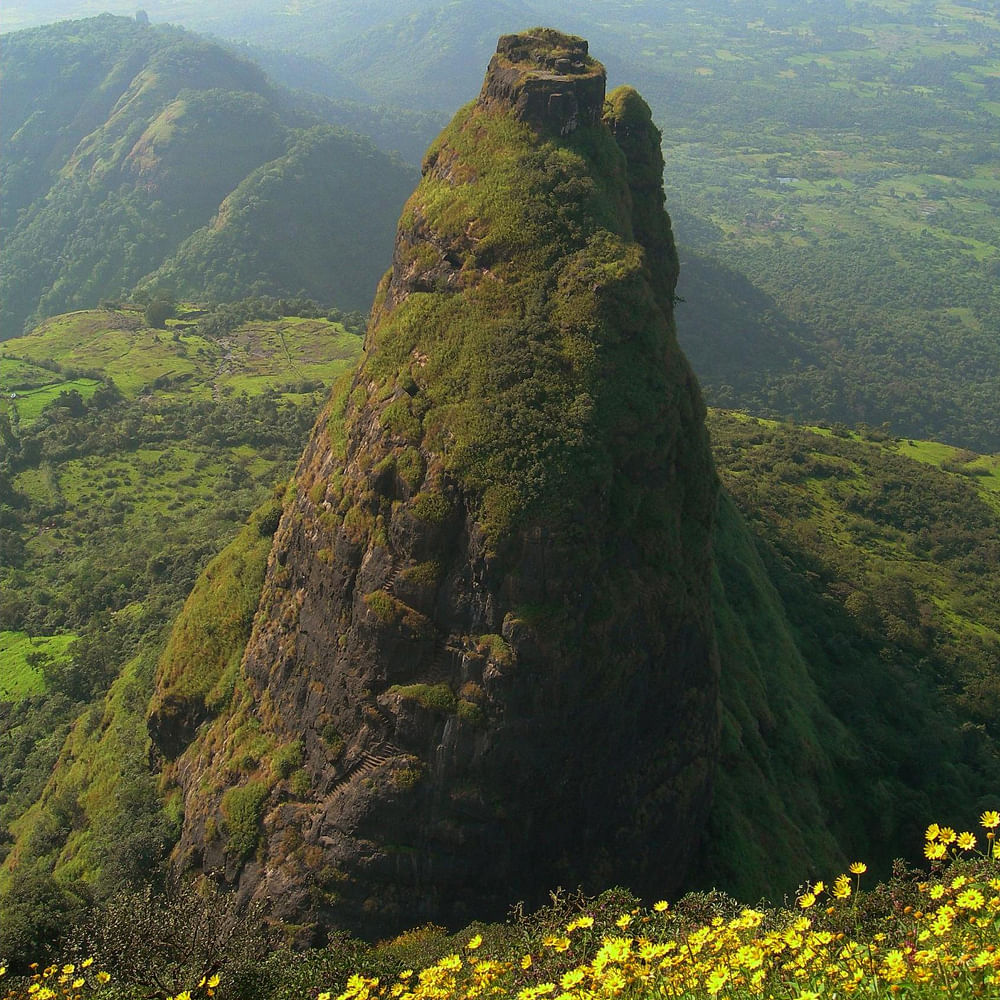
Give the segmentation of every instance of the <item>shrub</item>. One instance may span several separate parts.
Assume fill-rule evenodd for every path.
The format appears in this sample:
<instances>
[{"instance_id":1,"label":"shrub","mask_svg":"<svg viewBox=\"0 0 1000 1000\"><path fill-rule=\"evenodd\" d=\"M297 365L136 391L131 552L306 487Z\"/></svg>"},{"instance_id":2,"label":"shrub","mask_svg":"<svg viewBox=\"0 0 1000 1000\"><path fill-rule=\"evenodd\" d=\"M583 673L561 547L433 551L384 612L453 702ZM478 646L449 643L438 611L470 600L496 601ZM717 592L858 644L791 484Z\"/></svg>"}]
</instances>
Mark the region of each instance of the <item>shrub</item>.
<instances>
[{"instance_id":1,"label":"shrub","mask_svg":"<svg viewBox=\"0 0 1000 1000\"><path fill-rule=\"evenodd\" d=\"M228 849L240 861L246 860L256 848L258 842L263 808L270 789L264 782L255 781L247 784L229 789L223 797L221 805L228 824Z\"/></svg>"},{"instance_id":2,"label":"shrub","mask_svg":"<svg viewBox=\"0 0 1000 1000\"><path fill-rule=\"evenodd\" d=\"M405 699L416 701L425 708L445 714L452 714L456 712L458 707L458 701L454 693L448 685L443 683L434 685L423 684L419 683L405 686L395 685L389 689L389 693L398 695Z\"/></svg>"}]
</instances>

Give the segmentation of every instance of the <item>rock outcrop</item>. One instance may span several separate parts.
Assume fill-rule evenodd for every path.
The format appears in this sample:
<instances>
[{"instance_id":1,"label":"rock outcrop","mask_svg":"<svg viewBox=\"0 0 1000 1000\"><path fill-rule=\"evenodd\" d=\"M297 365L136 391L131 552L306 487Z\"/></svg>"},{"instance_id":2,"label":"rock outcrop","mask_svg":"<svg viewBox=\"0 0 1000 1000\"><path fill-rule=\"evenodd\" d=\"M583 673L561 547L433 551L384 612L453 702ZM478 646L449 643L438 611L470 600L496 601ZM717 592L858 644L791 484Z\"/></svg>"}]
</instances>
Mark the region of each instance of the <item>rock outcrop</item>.
<instances>
[{"instance_id":1,"label":"rock outcrop","mask_svg":"<svg viewBox=\"0 0 1000 1000\"><path fill-rule=\"evenodd\" d=\"M600 887L621 881L640 891L667 893L681 886L709 807L718 736L718 682L709 597L710 541L716 489L697 384L675 341L672 310L678 263L663 201L660 137L640 96L626 87L604 97L604 72L581 40L540 29L502 38L478 101L461 111L426 155L422 181L402 213L392 266L376 293L362 363L321 415L289 491L232 704L170 767L184 794L185 823L176 861L218 873L248 895L269 895L277 916L304 925L342 924L377 935L430 919L449 924L497 914L517 900L537 901L554 885Z\"/></svg>"}]
</instances>

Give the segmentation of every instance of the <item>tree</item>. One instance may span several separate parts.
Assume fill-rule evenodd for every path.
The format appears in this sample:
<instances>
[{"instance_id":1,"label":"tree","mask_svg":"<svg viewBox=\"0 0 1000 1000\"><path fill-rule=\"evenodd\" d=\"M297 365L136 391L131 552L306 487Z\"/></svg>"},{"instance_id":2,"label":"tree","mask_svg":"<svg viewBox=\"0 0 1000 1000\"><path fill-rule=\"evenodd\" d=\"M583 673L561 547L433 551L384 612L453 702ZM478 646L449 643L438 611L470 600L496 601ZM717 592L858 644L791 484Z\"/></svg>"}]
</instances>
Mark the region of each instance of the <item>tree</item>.
<instances>
[{"instance_id":1,"label":"tree","mask_svg":"<svg viewBox=\"0 0 1000 1000\"><path fill-rule=\"evenodd\" d=\"M152 299L145 308L144 315L145 321L149 327L163 330L166 326L166 320L174 315L175 310L173 304L163 299Z\"/></svg>"}]
</instances>

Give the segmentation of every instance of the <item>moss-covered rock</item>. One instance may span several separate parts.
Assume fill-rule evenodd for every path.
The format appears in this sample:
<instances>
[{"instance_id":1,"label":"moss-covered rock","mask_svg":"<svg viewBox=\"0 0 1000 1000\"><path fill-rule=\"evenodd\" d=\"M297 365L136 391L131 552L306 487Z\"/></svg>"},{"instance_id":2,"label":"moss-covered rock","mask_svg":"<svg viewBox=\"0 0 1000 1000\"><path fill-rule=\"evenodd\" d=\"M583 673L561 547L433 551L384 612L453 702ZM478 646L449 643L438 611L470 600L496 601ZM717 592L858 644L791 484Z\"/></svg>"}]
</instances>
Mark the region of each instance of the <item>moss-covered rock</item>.
<instances>
[{"instance_id":1,"label":"moss-covered rock","mask_svg":"<svg viewBox=\"0 0 1000 1000\"><path fill-rule=\"evenodd\" d=\"M659 136L639 95L619 90L605 104L604 73L582 40L539 29L502 38L479 99L462 110L427 153L421 183L403 210L390 271L377 291L362 363L317 424L277 531L254 630L244 657L233 710L186 754L188 819L177 859L224 868L246 894L269 895L290 920L337 921L377 934L429 919L451 922L503 912L513 899L537 899L557 883L599 888L619 882L661 894L681 886L708 812L719 728L718 683L710 604L710 543L717 488L697 385L676 343L672 311L677 259L659 181ZM264 760L226 777L238 728L252 718L276 748L300 740L310 798L290 803L276 790L263 807L257 852L206 837L208 815L224 828L226 786L265 779ZM303 832L303 851L283 850L290 823Z\"/></svg>"}]
</instances>

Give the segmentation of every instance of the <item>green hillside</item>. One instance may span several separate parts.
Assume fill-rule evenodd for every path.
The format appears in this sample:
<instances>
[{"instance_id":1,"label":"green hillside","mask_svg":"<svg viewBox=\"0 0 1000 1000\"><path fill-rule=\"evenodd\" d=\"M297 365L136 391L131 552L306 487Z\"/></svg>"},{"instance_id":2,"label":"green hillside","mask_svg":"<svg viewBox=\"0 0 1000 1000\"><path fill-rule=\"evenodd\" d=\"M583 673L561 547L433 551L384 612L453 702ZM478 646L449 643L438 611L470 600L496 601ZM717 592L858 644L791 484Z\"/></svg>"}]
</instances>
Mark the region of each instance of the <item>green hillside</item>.
<instances>
[{"instance_id":1,"label":"green hillside","mask_svg":"<svg viewBox=\"0 0 1000 1000\"><path fill-rule=\"evenodd\" d=\"M40 797L72 725L77 744L92 731L81 721L106 710L117 721L105 735L116 767L131 769L138 798L115 817L91 780L76 780L63 798L87 793L106 811L89 839L108 847L101 830L121 844L121 823L141 799L159 809L147 765L144 717L156 654L162 634L208 559L236 534L249 513L268 498L293 467L327 387L356 359L361 343L355 317L348 317L354 332L324 316L291 315L273 300L254 300L214 310L185 308L160 331L148 328L137 308L86 311L53 318L28 336L4 342L0 356L0 438L0 715L0 804L0 856L10 852L13 823ZM48 859L40 870L52 870L51 846L63 837L50 833L30 841ZM140 850L128 871L145 871L150 858ZM139 823L136 836L154 836ZM85 877L77 864L71 878ZM155 845L170 842L156 833Z\"/></svg>"},{"instance_id":2,"label":"green hillside","mask_svg":"<svg viewBox=\"0 0 1000 1000\"><path fill-rule=\"evenodd\" d=\"M715 411L709 415L716 461L729 494L719 511L713 600L723 668L723 752L706 855L696 885L724 887L746 898L792 890L799 879L860 855L884 868L902 843L917 844L928 815L971 825L978 810L996 807L995 710L1000 603L983 585L997 565L998 459L933 444L762 421ZM209 410L212 358L183 394L170 384L148 396L116 403L100 417L112 439L130 427L135 436L123 454L61 455L68 432L88 427L88 415L51 410L21 438L26 445L35 431L48 442L38 462L17 472L20 523L27 533L43 517L61 548L31 540L6 593L49 593L47 608L5 608L29 633L75 626L83 638L68 666L49 666L48 694L19 701L23 721L0 738L5 759L2 810L15 838L6 848L19 866L5 877L8 913L21 916L19 888L54 875L66 914L92 891L102 897L152 863L176 834L176 801L161 799L149 771L145 720L156 668L172 697L197 698L209 715L224 705L249 623L232 596L259 588L272 499L199 578L157 667L163 629L204 558L224 544L277 468L262 457L276 452L245 428L216 457L180 419L181 408L195 407L195 419L206 428L228 413L236 426L253 414L253 400ZM96 589L95 606L109 601L109 589L98 584L111 550L122 564L111 584L122 609L98 619L112 640L102 648L88 626L95 611L62 595ZM95 518L86 498L110 487L125 503L120 528ZM228 620L210 662L193 654L190 635ZM124 834L106 789L127 787L137 818ZM231 336L249 342L254 328L322 327L325 320L248 323ZM296 357L338 341L326 336L300 341ZM123 534L144 544L121 561ZM53 504L52 482L63 490L65 509ZM287 470L298 446L282 445ZM266 376L282 384L289 371Z\"/></svg>"},{"instance_id":3,"label":"green hillside","mask_svg":"<svg viewBox=\"0 0 1000 1000\"><path fill-rule=\"evenodd\" d=\"M412 182L412 172L358 136L325 126L270 84L258 68L220 47L172 27L139 25L133 20L104 16L5 35L3 145L0 173L3 242L0 251L0 329L4 338L19 334L26 323L123 294L151 272L168 265L146 284L155 294L231 300L251 294L310 295L351 308L365 307L389 258L394 220Z\"/></svg>"}]
</instances>

